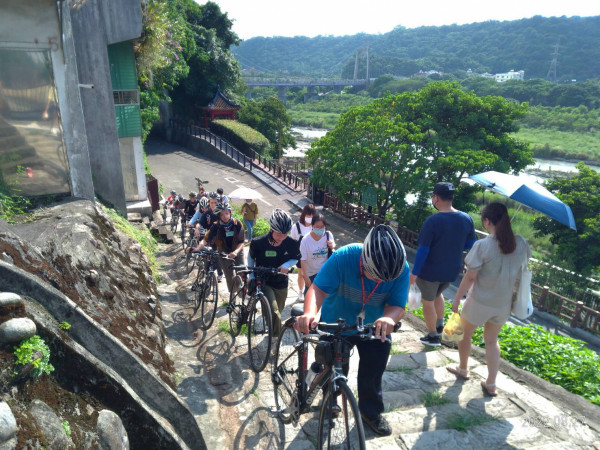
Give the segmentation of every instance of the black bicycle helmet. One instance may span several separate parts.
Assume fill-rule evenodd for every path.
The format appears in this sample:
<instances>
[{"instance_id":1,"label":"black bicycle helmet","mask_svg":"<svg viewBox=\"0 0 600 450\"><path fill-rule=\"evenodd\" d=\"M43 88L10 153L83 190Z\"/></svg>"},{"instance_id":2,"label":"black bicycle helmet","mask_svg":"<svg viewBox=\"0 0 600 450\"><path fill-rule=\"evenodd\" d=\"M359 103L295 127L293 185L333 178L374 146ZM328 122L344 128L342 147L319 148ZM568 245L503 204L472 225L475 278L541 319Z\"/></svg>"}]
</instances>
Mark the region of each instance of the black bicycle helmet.
<instances>
[{"instance_id":1,"label":"black bicycle helmet","mask_svg":"<svg viewBox=\"0 0 600 450\"><path fill-rule=\"evenodd\" d=\"M180 194L179 193L178 200L179 202L183 202L184 200L183 196Z\"/></svg>"},{"instance_id":2,"label":"black bicycle helmet","mask_svg":"<svg viewBox=\"0 0 600 450\"><path fill-rule=\"evenodd\" d=\"M212 191L208 193L208 198L211 199L215 199L219 200L220 199L220 195L213 191Z\"/></svg>"},{"instance_id":3,"label":"black bicycle helmet","mask_svg":"<svg viewBox=\"0 0 600 450\"><path fill-rule=\"evenodd\" d=\"M406 259L406 253L403 245L400 239L394 230L390 227L386 225L378 225L370 231L365 239L361 255L364 270L377 279L384 281L391 281L397 278L401 274L405 267Z\"/></svg>"},{"instance_id":4,"label":"black bicycle helmet","mask_svg":"<svg viewBox=\"0 0 600 450\"><path fill-rule=\"evenodd\" d=\"M219 195L223 195L224 191L223 188L219 188L218 187L217 192Z\"/></svg>"},{"instance_id":5,"label":"black bicycle helmet","mask_svg":"<svg viewBox=\"0 0 600 450\"><path fill-rule=\"evenodd\" d=\"M278 208L272 211L269 221L271 230L284 234L289 233L292 227L292 221L289 215L284 211Z\"/></svg>"},{"instance_id":6,"label":"black bicycle helmet","mask_svg":"<svg viewBox=\"0 0 600 450\"><path fill-rule=\"evenodd\" d=\"M170 193L172 196L176 196L177 194L175 190L171 190Z\"/></svg>"},{"instance_id":7,"label":"black bicycle helmet","mask_svg":"<svg viewBox=\"0 0 600 450\"><path fill-rule=\"evenodd\" d=\"M197 197L197 193L193 191L192 191L187 195L191 198L193 198Z\"/></svg>"},{"instance_id":8,"label":"black bicycle helmet","mask_svg":"<svg viewBox=\"0 0 600 450\"><path fill-rule=\"evenodd\" d=\"M232 211L232 209L229 203L223 203L219 202L216 206L214 210L214 214L218 215L223 211L225 210Z\"/></svg>"},{"instance_id":9,"label":"black bicycle helmet","mask_svg":"<svg viewBox=\"0 0 600 450\"><path fill-rule=\"evenodd\" d=\"M209 201L207 197L202 197L199 201L199 206L200 208L205 209L209 207Z\"/></svg>"}]
</instances>

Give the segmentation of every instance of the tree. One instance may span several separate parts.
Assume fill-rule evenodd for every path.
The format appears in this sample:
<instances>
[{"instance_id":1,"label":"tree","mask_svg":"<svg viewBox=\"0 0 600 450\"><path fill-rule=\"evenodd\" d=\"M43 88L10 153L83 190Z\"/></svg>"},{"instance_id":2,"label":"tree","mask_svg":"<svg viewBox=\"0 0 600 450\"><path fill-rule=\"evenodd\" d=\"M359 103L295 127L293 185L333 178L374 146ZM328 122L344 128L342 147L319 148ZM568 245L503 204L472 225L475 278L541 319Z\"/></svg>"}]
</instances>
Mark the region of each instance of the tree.
<instances>
[{"instance_id":1,"label":"tree","mask_svg":"<svg viewBox=\"0 0 600 450\"><path fill-rule=\"evenodd\" d=\"M524 115L527 106L509 102L499 97L481 97L462 91L457 83L432 82L419 91L387 96L363 107L353 108L341 117L338 126L315 144L308 155L315 168L313 174L317 184L334 187L339 196L347 196L351 189L363 190L367 186L377 187L379 214L383 216L393 207L398 217L405 213L406 205L405 196L410 193L421 197L429 195L434 183L447 180L457 186L465 175L490 170L505 172L521 170L533 161L527 145L516 140L508 134L518 129L513 122ZM462 187L459 191L458 205L468 210L473 188Z\"/></svg>"},{"instance_id":2,"label":"tree","mask_svg":"<svg viewBox=\"0 0 600 450\"><path fill-rule=\"evenodd\" d=\"M268 139L271 144L272 154L276 155L280 158L282 154L282 149L289 147L296 147L296 140L290 131L291 127L291 119L283 103L275 97L270 97L261 101L253 101L245 100L242 109L238 115L238 120L243 123L247 124L261 133Z\"/></svg>"},{"instance_id":3,"label":"tree","mask_svg":"<svg viewBox=\"0 0 600 450\"><path fill-rule=\"evenodd\" d=\"M579 173L571 178L559 178L547 182L545 186L572 209L577 228L576 232L554 220L544 216L537 217L534 221L537 236L550 235L551 242L557 246L557 259L564 265L583 275L590 276L598 276L600 272L600 174L581 162L577 166Z\"/></svg>"},{"instance_id":4,"label":"tree","mask_svg":"<svg viewBox=\"0 0 600 450\"><path fill-rule=\"evenodd\" d=\"M415 94L415 99L413 103L414 119L427 135L421 144L422 152L431 160L426 175L430 186L438 182L447 181L458 187L455 203L458 208L466 210L474 209L473 196L476 189L469 186L459 185L465 176L490 170L502 172L518 172L534 162L528 145L513 138L510 134L518 130L516 121L525 115L527 105L510 102L500 97L489 96L479 97L471 92L464 92L456 82L432 82Z\"/></svg>"},{"instance_id":5,"label":"tree","mask_svg":"<svg viewBox=\"0 0 600 450\"><path fill-rule=\"evenodd\" d=\"M408 95L382 97L365 106L354 107L340 117L338 125L325 136L315 143L306 155L313 166L311 179L316 184L333 188L339 197L350 199L352 190L361 193L367 187L374 187L377 191L377 207L379 215L383 217L393 205L398 212L406 203L406 195L418 190L424 180L427 161L418 149L418 145L422 140L424 135L417 126L398 113L400 102L411 102Z\"/></svg>"}]
</instances>

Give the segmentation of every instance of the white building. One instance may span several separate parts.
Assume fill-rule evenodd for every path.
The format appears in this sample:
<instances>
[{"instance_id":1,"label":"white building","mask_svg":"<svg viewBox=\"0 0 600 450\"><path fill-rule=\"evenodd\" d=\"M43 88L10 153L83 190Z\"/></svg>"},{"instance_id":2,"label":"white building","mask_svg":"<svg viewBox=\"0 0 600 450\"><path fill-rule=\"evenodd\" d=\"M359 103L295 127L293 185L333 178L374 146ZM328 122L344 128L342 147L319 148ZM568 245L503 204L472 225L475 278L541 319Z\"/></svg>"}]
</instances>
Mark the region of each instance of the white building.
<instances>
[{"instance_id":1,"label":"white building","mask_svg":"<svg viewBox=\"0 0 600 450\"><path fill-rule=\"evenodd\" d=\"M494 79L498 82L504 82L508 80L524 80L524 71L522 70L518 71L510 70L509 72L505 73L496 74L494 75Z\"/></svg>"}]
</instances>

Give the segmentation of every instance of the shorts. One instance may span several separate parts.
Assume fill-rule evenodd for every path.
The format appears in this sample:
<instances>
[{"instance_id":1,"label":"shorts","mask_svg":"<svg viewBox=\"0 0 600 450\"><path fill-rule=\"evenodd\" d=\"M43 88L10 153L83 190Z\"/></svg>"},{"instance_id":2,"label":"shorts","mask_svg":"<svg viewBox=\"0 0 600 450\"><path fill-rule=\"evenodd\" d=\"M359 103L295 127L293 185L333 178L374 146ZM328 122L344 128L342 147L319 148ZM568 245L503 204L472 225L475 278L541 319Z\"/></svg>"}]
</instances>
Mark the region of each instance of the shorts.
<instances>
[{"instance_id":1,"label":"shorts","mask_svg":"<svg viewBox=\"0 0 600 450\"><path fill-rule=\"evenodd\" d=\"M432 301L442 293L450 284L449 282L442 282L428 281L417 277L416 283L420 290L421 294L422 300L427 301Z\"/></svg>"},{"instance_id":2,"label":"shorts","mask_svg":"<svg viewBox=\"0 0 600 450\"><path fill-rule=\"evenodd\" d=\"M499 325L502 325L508 321L511 311L511 303L501 307L483 305L474 300L472 297L468 296L461 311L461 317L476 326L481 326L488 322Z\"/></svg>"}]
</instances>

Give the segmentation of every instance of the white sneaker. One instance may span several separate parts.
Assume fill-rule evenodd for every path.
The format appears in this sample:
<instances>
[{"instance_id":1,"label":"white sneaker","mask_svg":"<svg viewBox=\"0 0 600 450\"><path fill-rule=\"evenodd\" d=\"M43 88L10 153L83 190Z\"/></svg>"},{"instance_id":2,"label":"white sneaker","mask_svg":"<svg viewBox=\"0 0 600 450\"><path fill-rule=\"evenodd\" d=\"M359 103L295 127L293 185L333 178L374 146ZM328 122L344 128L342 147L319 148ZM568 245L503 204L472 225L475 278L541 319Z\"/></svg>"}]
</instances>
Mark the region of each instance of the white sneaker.
<instances>
[{"instance_id":1,"label":"white sneaker","mask_svg":"<svg viewBox=\"0 0 600 450\"><path fill-rule=\"evenodd\" d=\"M303 302L304 300L304 295L301 291L298 296L297 302Z\"/></svg>"}]
</instances>

